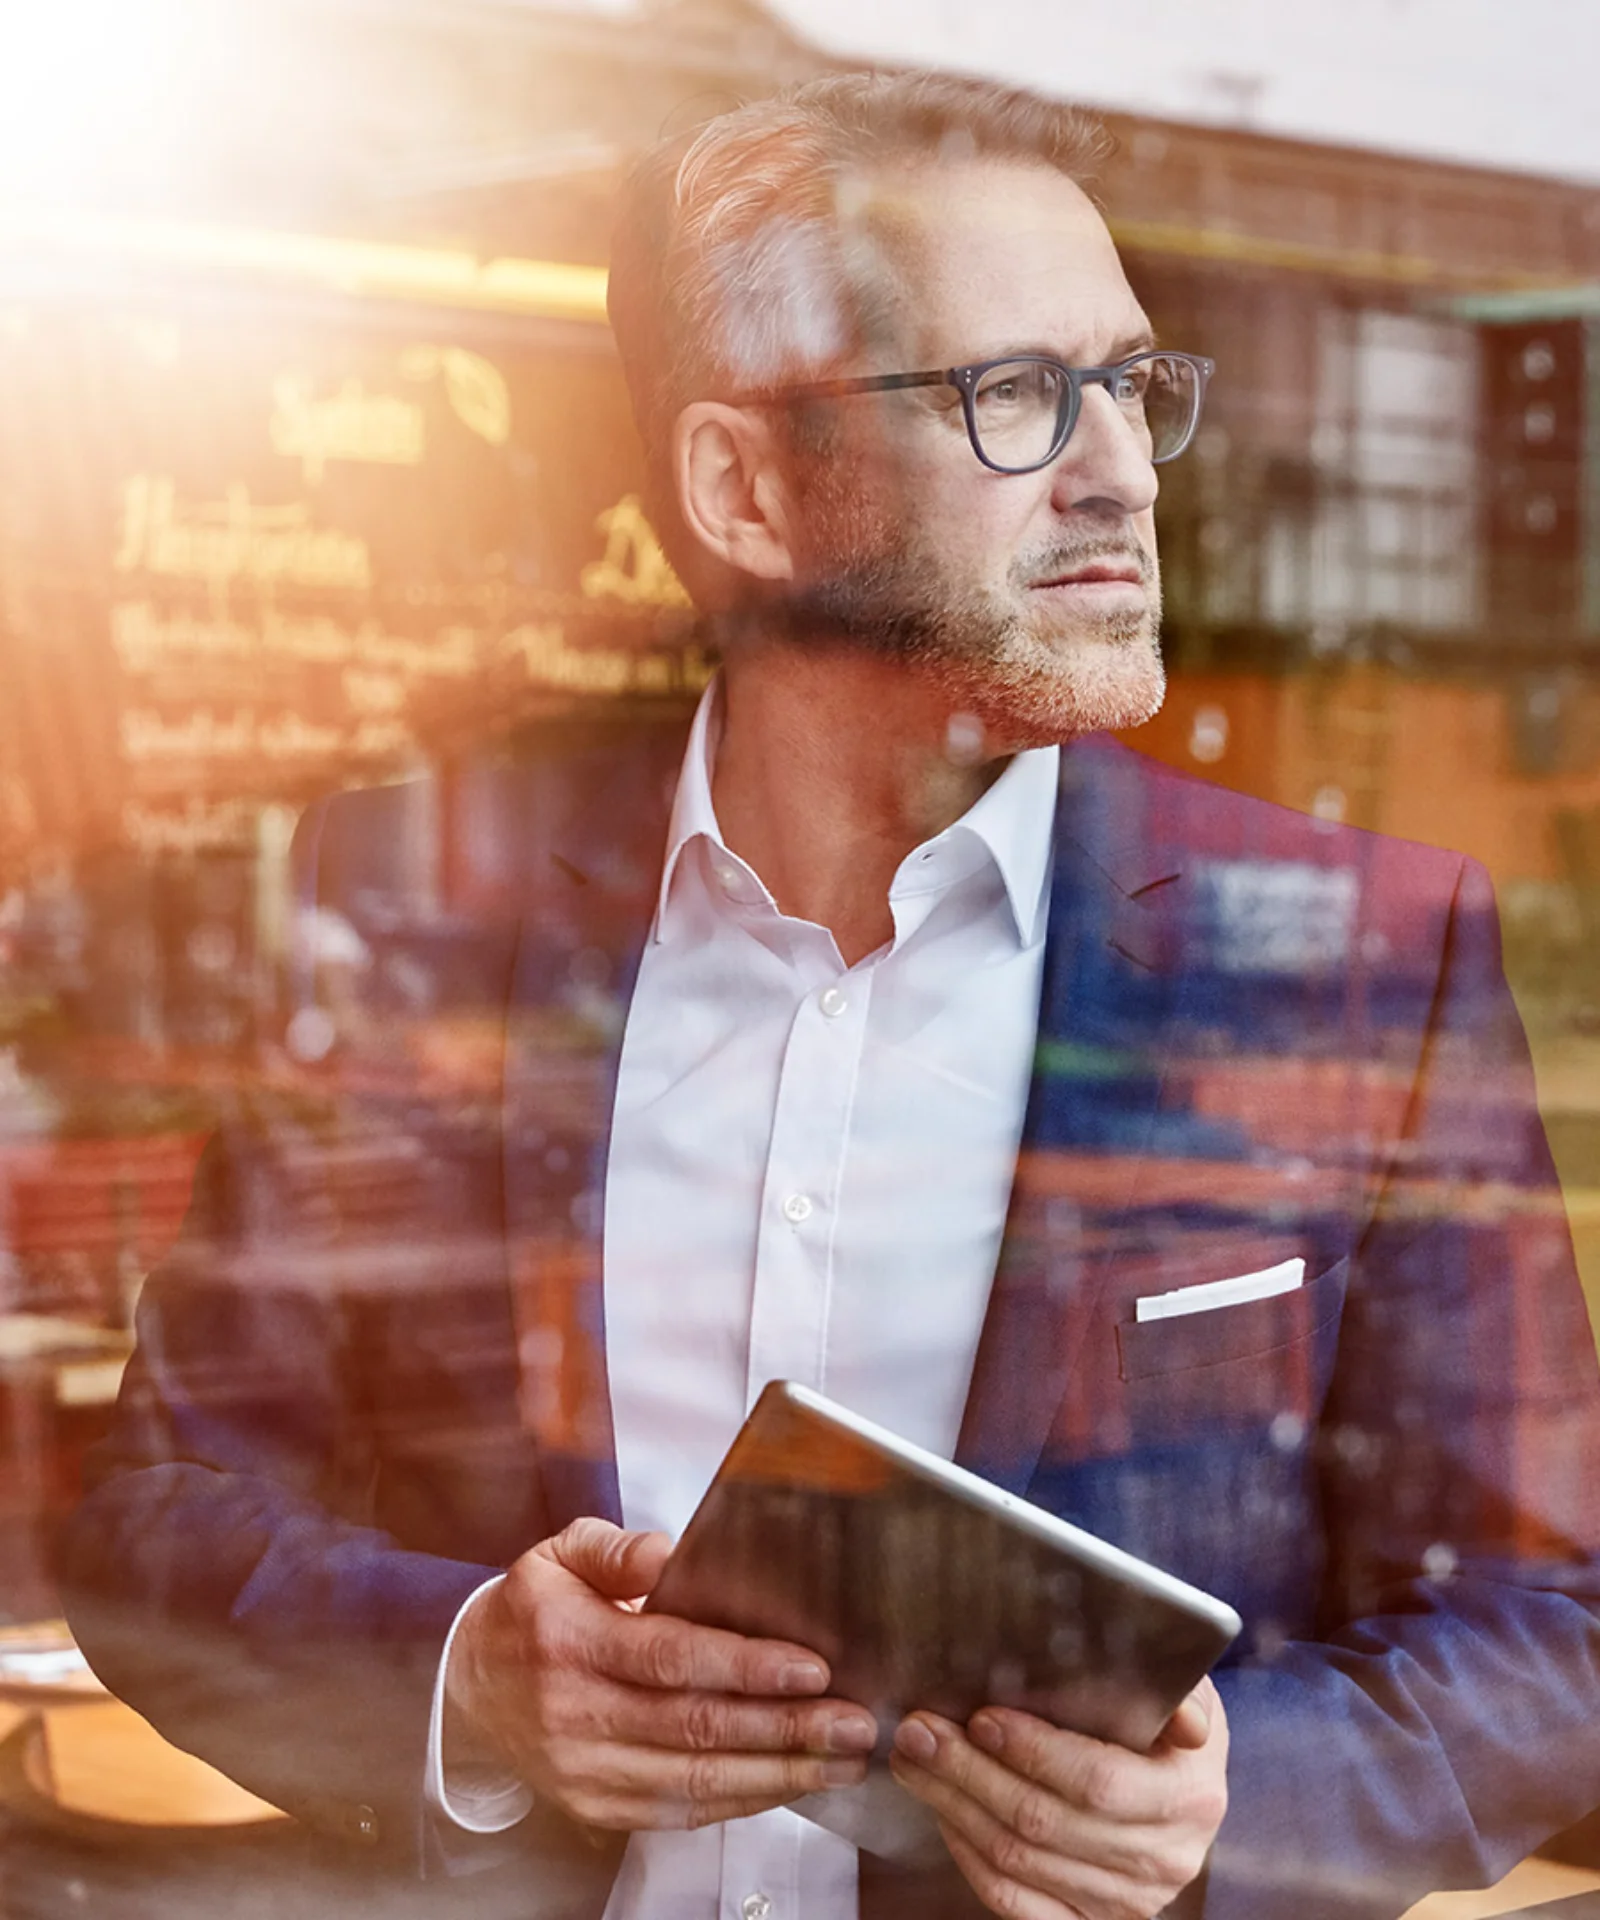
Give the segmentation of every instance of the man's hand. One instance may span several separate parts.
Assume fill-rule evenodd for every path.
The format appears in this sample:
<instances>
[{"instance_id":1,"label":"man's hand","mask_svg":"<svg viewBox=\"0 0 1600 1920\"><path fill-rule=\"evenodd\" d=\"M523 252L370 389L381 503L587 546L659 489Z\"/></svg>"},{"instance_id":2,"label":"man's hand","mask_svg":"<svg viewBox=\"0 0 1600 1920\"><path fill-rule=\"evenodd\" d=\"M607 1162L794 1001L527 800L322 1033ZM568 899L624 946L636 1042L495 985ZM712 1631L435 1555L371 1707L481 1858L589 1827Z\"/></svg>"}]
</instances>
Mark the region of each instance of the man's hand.
<instances>
[{"instance_id":1,"label":"man's hand","mask_svg":"<svg viewBox=\"0 0 1600 1920\"><path fill-rule=\"evenodd\" d=\"M952 1857L987 1908L1012 1920L1150 1920L1199 1874L1225 1811L1228 1734L1222 1702L1207 1679L1183 1703L1152 1751L1145 1755L1055 1728L1023 1712L985 1707L962 1729L929 1713L916 1713L901 1724L890 1766L901 1785L935 1812Z\"/></svg>"},{"instance_id":2,"label":"man's hand","mask_svg":"<svg viewBox=\"0 0 1600 1920\"><path fill-rule=\"evenodd\" d=\"M843 1701L820 1699L830 1679L825 1663L802 1646L743 1637L628 1608L654 1585L671 1545L663 1534L626 1533L600 1520L583 1519L530 1551L465 1614L452 1647L445 1680L448 1711L520 1775L536 1793L585 1826L626 1830L694 1827L755 1814L817 1790L859 1783L877 1733L871 1715Z\"/></svg>"}]
</instances>

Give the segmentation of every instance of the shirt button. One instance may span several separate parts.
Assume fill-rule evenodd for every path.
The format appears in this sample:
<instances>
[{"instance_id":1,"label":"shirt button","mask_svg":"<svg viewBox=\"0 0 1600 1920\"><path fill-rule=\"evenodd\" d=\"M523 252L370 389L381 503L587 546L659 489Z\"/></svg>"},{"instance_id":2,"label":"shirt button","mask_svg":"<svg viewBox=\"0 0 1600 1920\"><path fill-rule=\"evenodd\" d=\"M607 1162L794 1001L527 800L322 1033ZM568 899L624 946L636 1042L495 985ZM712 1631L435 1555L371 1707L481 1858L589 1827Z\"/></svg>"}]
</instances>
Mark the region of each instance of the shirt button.
<instances>
[{"instance_id":1,"label":"shirt button","mask_svg":"<svg viewBox=\"0 0 1600 1920\"><path fill-rule=\"evenodd\" d=\"M770 1897L760 1892L753 1892L745 1897L741 1905L742 1920L767 1920L771 1913L773 1904Z\"/></svg>"},{"instance_id":2,"label":"shirt button","mask_svg":"<svg viewBox=\"0 0 1600 1920\"><path fill-rule=\"evenodd\" d=\"M788 1196L783 1202L782 1211L787 1220L794 1224L804 1223L813 1213L813 1203L810 1197L802 1193L795 1193ZM766 1899L766 1896L750 1896L754 1898ZM764 1907L760 1910L764 1913L768 1910Z\"/></svg>"},{"instance_id":3,"label":"shirt button","mask_svg":"<svg viewBox=\"0 0 1600 1920\"><path fill-rule=\"evenodd\" d=\"M714 869L717 880L724 892L731 895L737 890L740 882L739 870L729 862L718 862Z\"/></svg>"},{"instance_id":4,"label":"shirt button","mask_svg":"<svg viewBox=\"0 0 1600 1920\"><path fill-rule=\"evenodd\" d=\"M822 1013L830 1019L836 1018L846 1010L848 1003L846 997L837 987L829 986L820 993L818 1004Z\"/></svg>"}]
</instances>

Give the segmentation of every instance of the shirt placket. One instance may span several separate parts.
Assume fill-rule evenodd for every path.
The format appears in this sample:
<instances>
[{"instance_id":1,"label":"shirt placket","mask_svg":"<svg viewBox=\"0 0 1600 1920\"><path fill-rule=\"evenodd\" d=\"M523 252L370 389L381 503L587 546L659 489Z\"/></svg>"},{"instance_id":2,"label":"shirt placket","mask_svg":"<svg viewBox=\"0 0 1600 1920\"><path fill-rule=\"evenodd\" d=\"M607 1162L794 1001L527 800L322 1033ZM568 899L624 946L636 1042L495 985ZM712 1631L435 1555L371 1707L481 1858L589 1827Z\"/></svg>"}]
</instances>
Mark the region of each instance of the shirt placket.
<instances>
[{"instance_id":1,"label":"shirt placket","mask_svg":"<svg viewBox=\"0 0 1600 1920\"><path fill-rule=\"evenodd\" d=\"M871 970L850 974L806 947L795 958L810 983L796 1009L783 1056L760 1203L746 1385L748 1407L771 1378L788 1378L822 1390L826 1383L827 1339L839 1194L871 992ZM800 1920L804 1828L800 1822L762 1819L730 1823L724 1830L720 1920Z\"/></svg>"},{"instance_id":2,"label":"shirt placket","mask_svg":"<svg viewBox=\"0 0 1600 1920\"><path fill-rule=\"evenodd\" d=\"M843 972L813 968L812 983L797 1007L784 1051L760 1203L746 1389L748 1407L770 1379L785 1378L825 1391L827 1366L826 1350L839 1198L873 979L872 969Z\"/></svg>"},{"instance_id":3,"label":"shirt placket","mask_svg":"<svg viewBox=\"0 0 1600 1920\"><path fill-rule=\"evenodd\" d=\"M800 1865L802 1831L798 1819L774 1820L768 1815L754 1819L727 1823L723 1830L722 1889L719 1920L801 1920Z\"/></svg>"}]
</instances>

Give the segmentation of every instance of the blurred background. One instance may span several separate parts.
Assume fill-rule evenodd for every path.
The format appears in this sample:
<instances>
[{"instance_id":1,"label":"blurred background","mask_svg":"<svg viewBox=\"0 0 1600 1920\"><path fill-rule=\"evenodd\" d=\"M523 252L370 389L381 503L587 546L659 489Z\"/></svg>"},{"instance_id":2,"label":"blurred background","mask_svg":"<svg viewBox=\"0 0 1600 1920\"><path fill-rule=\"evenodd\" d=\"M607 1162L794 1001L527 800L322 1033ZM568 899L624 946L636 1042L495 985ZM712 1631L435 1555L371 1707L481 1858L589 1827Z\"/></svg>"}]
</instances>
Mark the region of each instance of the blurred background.
<instances>
[{"instance_id":1,"label":"blurred background","mask_svg":"<svg viewBox=\"0 0 1600 1920\"><path fill-rule=\"evenodd\" d=\"M1134 744L1210 779L1325 817L1460 848L1488 864L1592 1303L1600 1297L1600 120L1591 105L1600 17L1576 0L1351 0L1305 10L1246 0L616 0L16 0L0 65L0 1621L14 1625L16 1658L49 1662L50 1530L114 1395L138 1287L179 1226L199 1145L219 1112L265 1090L286 1101L394 1071L465 1113L494 1095L496 1018L474 991L473 918L515 883L502 842L473 830L474 767L536 733L681 716L711 670L640 502L637 454L603 309L611 194L639 150L732 102L841 65L948 65L1025 82L1102 111L1117 143L1100 188L1115 237L1164 342L1213 356L1219 368L1198 446L1162 477L1170 698ZM337 787L417 776L402 833L375 853L348 917L300 897L290 842L304 803ZM414 1165L390 1143L345 1170L376 1217Z\"/></svg>"}]
</instances>

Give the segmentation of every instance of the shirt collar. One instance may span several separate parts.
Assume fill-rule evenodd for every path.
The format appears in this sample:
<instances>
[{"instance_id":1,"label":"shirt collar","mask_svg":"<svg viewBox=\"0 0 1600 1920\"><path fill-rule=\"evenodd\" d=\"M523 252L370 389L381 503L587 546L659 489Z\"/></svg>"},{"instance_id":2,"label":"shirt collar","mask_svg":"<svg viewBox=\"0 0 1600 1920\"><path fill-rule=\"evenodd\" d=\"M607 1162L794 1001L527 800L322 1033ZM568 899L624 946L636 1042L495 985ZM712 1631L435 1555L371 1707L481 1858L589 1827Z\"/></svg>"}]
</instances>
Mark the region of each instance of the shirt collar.
<instances>
[{"instance_id":1,"label":"shirt collar","mask_svg":"<svg viewBox=\"0 0 1600 1920\"><path fill-rule=\"evenodd\" d=\"M1025 945L1035 944L1043 935L1060 768L1060 749L1054 745L1018 753L967 813L916 852L920 853L961 832L975 837L987 851L1001 877L1018 938ZM706 689L696 709L673 802L664 866L652 928L652 940L660 941L674 877L685 849L699 836L716 848L725 848L712 799L712 771L723 725L719 675Z\"/></svg>"},{"instance_id":2,"label":"shirt collar","mask_svg":"<svg viewBox=\"0 0 1600 1920\"><path fill-rule=\"evenodd\" d=\"M947 835L969 834L983 843L1001 877L1019 940L1029 946L1042 939L1047 905L1060 765L1060 747L1052 745L1017 753L995 781L963 816L945 831Z\"/></svg>"},{"instance_id":3,"label":"shirt collar","mask_svg":"<svg viewBox=\"0 0 1600 1920\"><path fill-rule=\"evenodd\" d=\"M713 804L711 781L715 752L721 731L720 675L714 677L701 697L695 713L675 793L669 825L665 863L652 928L652 940L660 941L675 873L686 847L697 837L705 837L716 848L724 845Z\"/></svg>"}]
</instances>

